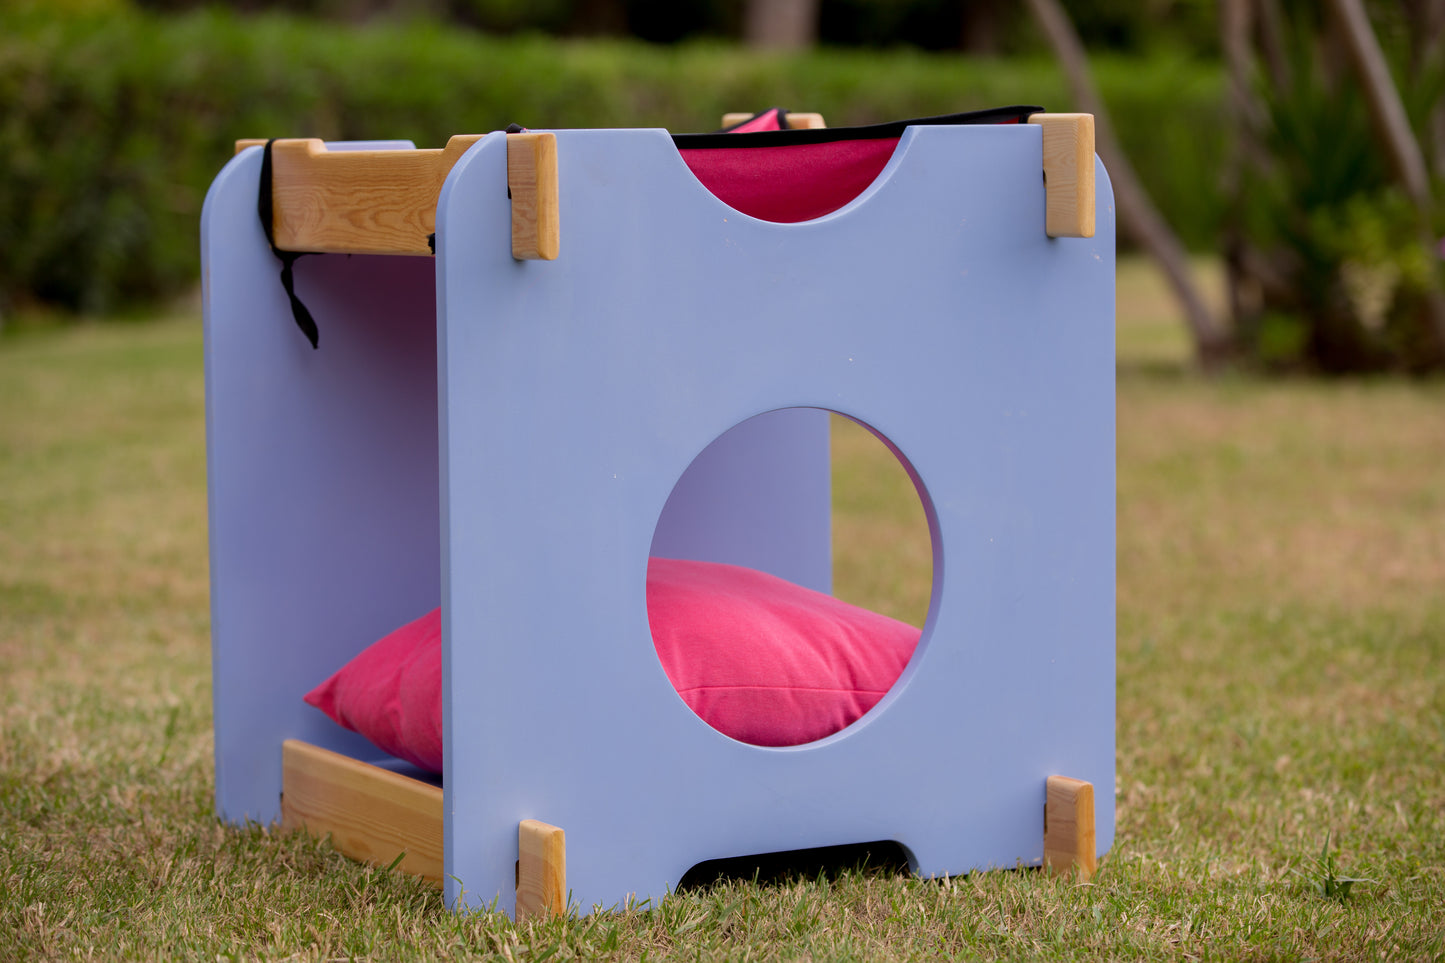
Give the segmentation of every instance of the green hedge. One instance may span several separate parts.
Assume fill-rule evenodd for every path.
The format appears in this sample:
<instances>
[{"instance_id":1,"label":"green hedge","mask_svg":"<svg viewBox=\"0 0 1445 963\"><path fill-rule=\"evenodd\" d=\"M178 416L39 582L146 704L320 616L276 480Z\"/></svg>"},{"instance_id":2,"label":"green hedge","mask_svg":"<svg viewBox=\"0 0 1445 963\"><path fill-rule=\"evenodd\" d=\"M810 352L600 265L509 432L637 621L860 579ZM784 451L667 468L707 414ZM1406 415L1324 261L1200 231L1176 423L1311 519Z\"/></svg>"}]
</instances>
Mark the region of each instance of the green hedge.
<instances>
[{"instance_id":1,"label":"green hedge","mask_svg":"<svg viewBox=\"0 0 1445 963\"><path fill-rule=\"evenodd\" d=\"M37 299L92 312L166 295L193 283L198 273L197 224L205 189L240 136L317 136L334 139L410 138L420 146L440 146L450 133L495 130L513 121L534 126L662 126L677 130L710 129L724 111L779 105L822 112L833 126L1015 103L1038 103L1059 111L1071 107L1060 73L1048 62L989 61L909 52L823 52L780 57L713 45L661 47L622 42L567 42L542 37L496 38L424 23L346 27L282 17L244 18L222 12L166 17L123 11L89 17L0 14L0 297L9 302ZM1217 228L1217 172L1225 149L1218 68L1175 60L1145 61L1102 60L1095 67L1131 157L1166 214L1194 247L1210 245Z\"/></svg>"}]
</instances>

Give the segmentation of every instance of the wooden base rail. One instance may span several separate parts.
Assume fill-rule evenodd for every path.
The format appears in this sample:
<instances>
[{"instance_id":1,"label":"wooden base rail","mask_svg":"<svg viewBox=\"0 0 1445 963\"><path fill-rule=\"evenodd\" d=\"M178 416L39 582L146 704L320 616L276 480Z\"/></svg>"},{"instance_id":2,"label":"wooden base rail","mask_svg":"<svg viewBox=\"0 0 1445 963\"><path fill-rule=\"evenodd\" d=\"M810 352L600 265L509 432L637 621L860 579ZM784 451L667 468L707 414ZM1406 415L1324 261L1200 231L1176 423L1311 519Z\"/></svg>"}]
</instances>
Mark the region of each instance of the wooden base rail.
<instances>
[{"instance_id":1,"label":"wooden base rail","mask_svg":"<svg viewBox=\"0 0 1445 963\"><path fill-rule=\"evenodd\" d=\"M287 740L282 747L283 774L282 829L288 831L303 829L317 836L329 838L334 849L356 860L380 866L392 866L400 854L396 869L422 877L439 888L443 881L443 794L441 788L298 740ZM516 874L516 919L523 919L567 912L565 834L560 828L529 819L519 822Z\"/></svg>"},{"instance_id":2,"label":"wooden base rail","mask_svg":"<svg viewBox=\"0 0 1445 963\"><path fill-rule=\"evenodd\" d=\"M273 233L278 249L302 252L431 255L437 203L443 182L456 162L483 135L456 135L441 150L380 150L330 151L321 139L277 139L272 146L273 194ZM557 159L554 133L527 132L507 135L509 196L512 200L512 250L515 258L551 260L558 256L559 238ZM236 141L237 151L266 141L250 139Z\"/></svg>"},{"instance_id":3,"label":"wooden base rail","mask_svg":"<svg viewBox=\"0 0 1445 963\"><path fill-rule=\"evenodd\" d=\"M281 805L283 830L305 829L317 836L330 836L333 847L350 858L386 867L404 852L397 869L423 877L440 888L443 880L443 796L441 788L298 740L286 740L282 746L283 786Z\"/></svg>"},{"instance_id":4,"label":"wooden base rail","mask_svg":"<svg viewBox=\"0 0 1445 963\"><path fill-rule=\"evenodd\" d=\"M296 740L287 740L283 746L282 828L288 830L304 829L315 835L329 837L334 848L353 859L388 867L401 855L397 869L423 877L440 888L443 878L443 805L441 788ZM1047 779L1044 842L1044 867L1053 874L1075 873L1087 882L1096 870L1093 784L1059 775ZM567 913L565 830L528 818L519 822L515 920Z\"/></svg>"}]
</instances>

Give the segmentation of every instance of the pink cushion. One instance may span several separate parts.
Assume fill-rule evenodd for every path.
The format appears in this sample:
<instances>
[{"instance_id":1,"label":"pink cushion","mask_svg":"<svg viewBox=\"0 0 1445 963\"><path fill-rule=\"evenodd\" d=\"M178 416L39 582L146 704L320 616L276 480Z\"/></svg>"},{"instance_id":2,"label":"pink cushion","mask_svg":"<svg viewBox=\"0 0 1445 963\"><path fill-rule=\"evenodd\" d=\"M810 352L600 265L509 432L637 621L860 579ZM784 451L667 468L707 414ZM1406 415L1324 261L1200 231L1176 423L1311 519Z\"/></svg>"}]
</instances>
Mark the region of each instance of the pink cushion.
<instances>
[{"instance_id":1,"label":"pink cushion","mask_svg":"<svg viewBox=\"0 0 1445 963\"><path fill-rule=\"evenodd\" d=\"M649 563L647 587L649 618L655 645L666 674L688 706L712 727L735 739L761 746L788 746L814 741L848 726L873 707L892 685L910 658L920 636L919 629L752 569L715 563L654 558ZM440 612L435 610L377 641L305 697L343 727L362 733L384 751L435 772L442 769Z\"/></svg>"},{"instance_id":2,"label":"pink cushion","mask_svg":"<svg viewBox=\"0 0 1445 963\"><path fill-rule=\"evenodd\" d=\"M734 739L762 746L797 745L825 737L856 721L882 698L905 667L920 637L920 629L753 569L715 563L652 558L648 570L648 612L654 641L666 674L686 703L708 724Z\"/></svg>"},{"instance_id":3,"label":"pink cushion","mask_svg":"<svg viewBox=\"0 0 1445 963\"><path fill-rule=\"evenodd\" d=\"M680 149L684 162L715 197L734 209L760 219L790 224L822 217L850 202L872 184L891 158L899 139L891 138L727 150L715 149Z\"/></svg>"},{"instance_id":4,"label":"pink cushion","mask_svg":"<svg viewBox=\"0 0 1445 963\"><path fill-rule=\"evenodd\" d=\"M397 629L368 647L303 698L343 727L362 734L382 750L432 772L443 771L442 742L442 638L440 609L435 609L420 618Z\"/></svg>"}]
</instances>

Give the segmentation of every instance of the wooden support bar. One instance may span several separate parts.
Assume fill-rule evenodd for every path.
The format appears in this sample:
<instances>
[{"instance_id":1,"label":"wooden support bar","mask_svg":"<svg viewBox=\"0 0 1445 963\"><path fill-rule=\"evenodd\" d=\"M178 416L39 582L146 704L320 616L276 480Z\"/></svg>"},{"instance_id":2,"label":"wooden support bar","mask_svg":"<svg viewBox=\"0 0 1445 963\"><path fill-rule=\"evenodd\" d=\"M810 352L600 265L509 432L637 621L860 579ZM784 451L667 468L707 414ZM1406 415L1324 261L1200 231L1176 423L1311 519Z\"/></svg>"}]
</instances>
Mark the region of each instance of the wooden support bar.
<instances>
[{"instance_id":1,"label":"wooden support bar","mask_svg":"<svg viewBox=\"0 0 1445 963\"><path fill-rule=\"evenodd\" d=\"M1092 879L1096 869L1096 857L1094 791L1091 783L1063 776L1052 776L1047 779L1044 845L1044 865L1054 874L1068 873L1077 869L1083 880Z\"/></svg>"},{"instance_id":2,"label":"wooden support bar","mask_svg":"<svg viewBox=\"0 0 1445 963\"><path fill-rule=\"evenodd\" d=\"M563 829L535 820L520 821L519 828L515 919L519 921L528 918L563 914L567 909L565 835Z\"/></svg>"},{"instance_id":3,"label":"wooden support bar","mask_svg":"<svg viewBox=\"0 0 1445 963\"><path fill-rule=\"evenodd\" d=\"M1029 122L1041 126L1043 137L1043 164L1046 193L1046 232L1048 236L1091 238L1095 232L1095 142L1093 114L1059 114L1041 113L1030 116Z\"/></svg>"},{"instance_id":4,"label":"wooden support bar","mask_svg":"<svg viewBox=\"0 0 1445 963\"><path fill-rule=\"evenodd\" d=\"M280 250L301 252L432 255L429 238L435 231L436 208L441 188L454 163L483 135L456 135L441 150L387 150L329 151L320 139L277 139L272 146L274 239ZM512 245L515 258L555 259L558 248L558 191L555 134L530 132L508 135L508 189L512 198ZM265 140L237 140L236 149L265 144Z\"/></svg>"},{"instance_id":5,"label":"wooden support bar","mask_svg":"<svg viewBox=\"0 0 1445 963\"><path fill-rule=\"evenodd\" d=\"M278 139L272 146L273 194L273 227L276 246L286 251L430 255L428 236L435 231L435 212L441 187L452 166L480 135L453 136L444 150L419 150L329 151L320 139Z\"/></svg>"},{"instance_id":6,"label":"wooden support bar","mask_svg":"<svg viewBox=\"0 0 1445 963\"><path fill-rule=\"evenodd\" d=\"M560 236L559 217L559 189L555 134L528 132L508 135L508 188L512 203L512 253L514 258L552 260L558 257Z\"/></svg>"},{"instance_id":7,"label":"wooden support bar","mask_svg":"<svg viewBox=\"0 0 1445 963\"><path fill-rule=\"evenodd\" d=\"M827 128L821 113L799 113L789 112L786 118L790 129L822 129Z\"/></svg>"},{"instance_id":8,"label":"wooden support bar","mask_svg":"<svg viewBox=\"0 0 1445 963\"><path fill-rule=\"evenodd\" d=\"M376 865L390 865L399 853L406 852L398 867L440 886L443 878L443 800L441 788L300 741L288 740L283 743L282 828L288 830L305 829L318 836L329 835L333 847L347 856Z\"/></svg>"},{"instance_id":9,"label":"wooden support bar","mask_svg":"<svg viewBox=\"0 0 1445 963\"><path fill-rule=\"evenodd\" d=\"M789 111L786 115L788 129L823 129L827 127L823 117L820 113L797 113ZM723 115L721 127L726 128L731 127L746 121L755 115L754 113L738 112L730 112Z\"/></svg>"}]
</instances>

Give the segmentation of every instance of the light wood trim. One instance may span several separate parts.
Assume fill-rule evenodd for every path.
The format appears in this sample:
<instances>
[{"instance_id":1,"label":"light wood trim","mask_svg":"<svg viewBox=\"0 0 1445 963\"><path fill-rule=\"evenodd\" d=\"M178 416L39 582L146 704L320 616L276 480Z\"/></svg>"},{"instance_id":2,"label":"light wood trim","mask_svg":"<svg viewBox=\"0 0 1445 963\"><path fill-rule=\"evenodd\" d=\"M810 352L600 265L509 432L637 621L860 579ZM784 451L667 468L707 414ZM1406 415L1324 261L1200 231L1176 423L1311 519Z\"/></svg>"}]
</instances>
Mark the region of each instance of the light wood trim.
<instances>
[{"instance_id":1,"label":"light wood trim","mask_svg":"<svg viewBox=\"0 0 1445 963\"><path fill-rule=\"evenodd\" d=\"M432 255L428 237L435 232L436 209L441 188L454 163L483 135L456 135L443 149L330 151L321 139L277 139L272 148L273 194L273 233L278 249L297 252ZM558 191L555 134L532 132L508 135L508 187L512 200L512 228L514 257L554 259L558 248ZM267 143L263 140L237 140L237 150Z\"/></svg>"},{"instance_id":2,"label":"light wood trim","mask_svg":"<svg viewBox=\"0 0 1445 963\"><path fill-rule=\"evenodd\" d=\"M518 852L515 918L518 922L528 918L564 914L567 909L565 835L563 829L535 820L528 819L520 821L518 833Z\"/></svg>"},{"instance_id":3,"label":"light wood trim","mask_svg":"<svg viewBox=\"0 0 1445 963\"><path fill-rule=\"evenodd\" d=\"M481 135L455 135L441 150L387 150L329 151L321 139L278 139L272 146L274 234L276 246L285 251L430 255L428 235L434 233L437 202L442 184L453 165Z\"/></svg>"},{"instance_id":4,"label":"light wood trim","mask_svg":"<svg viewBox=\"0 0 1445 963\"><path fill-rule=\"evenodd\" d=\"M558 257L560 237L559 214L559 186L555 135L551 133L528 133L508 134L508 189L512 204L512 252L514 258L552 260Z\"/></svg>"},{"instance_id":5,"label":"light wood trim","mask_svg":"<svg viewBox=\"0 0 1445 963\"><path fill-rule=\"evenodd\" d=\"M1044 845L1044 864L1053 874L1066 874L1077 869L1082 879L1091 880L1096 870L1096 851L1094 789L1091 783L1063 776L1052 776L1047 779Z\"/></svg>"},{"instance_id":6,"label":"light wood trim","mask_svg":"<svg viewBox=\"0 0 1445 963\"><path fill-rule=\"evenodd\" d=\"M237 154L250 147L255 146L264 146L266 142L266 138L248 138L235 140L234 153Z\"/></svg>"},{"instance_id":7,"label":"light wood trim","mask_svg":"<svg viewBox=\"0 0 1445 963\"><path fill-rule=\"evenodd\" d=\"M1051 237L1069 237L1090 238L1095 235L1095 132L1093 115L1084 113L1064 114L1039 113L1030 116L1029 123L1041 126L1043 138L1043 163L1046 192L1046 233Z\"/></svg>"},{"instance_id":8,"label":"light wood trim","mask_svg":"<svg viewBox=\"0 0 1445 963\"><path fill-rule=\"evenodd\" d=\"M827 127L823 117L820 113L796 113L789 111L786 116L790 129L823 129ZM756 115L755 113L739 112L724 113L721 127L728 128L744 122Z\"/></svg>"},{"instance_id":9,"label":"light wood trim","mask_svg":"<svg viewBox=\"0 0 1445 963\"><path fill-rule=\"evenodd\" d=\"M283 777L282 826L285 830L305 829L317 836L329 836L333 847L349 857L377 865L389 866L399 853L406 852L397 868L441 886L443 875L443 794L440 788L298 740L286 740L282 748Z\"/></svg>"},{"instance_id":10,"label":"light wood trim","mask_svg":"<svg viewBox=\"0 0 1445 963\"><path fill-rule=\"evenodd\" d=\"M787 119L790 129L822 129L827 128L821 113L800 113L788 112Z\"/></svg>"}]
</instances>

